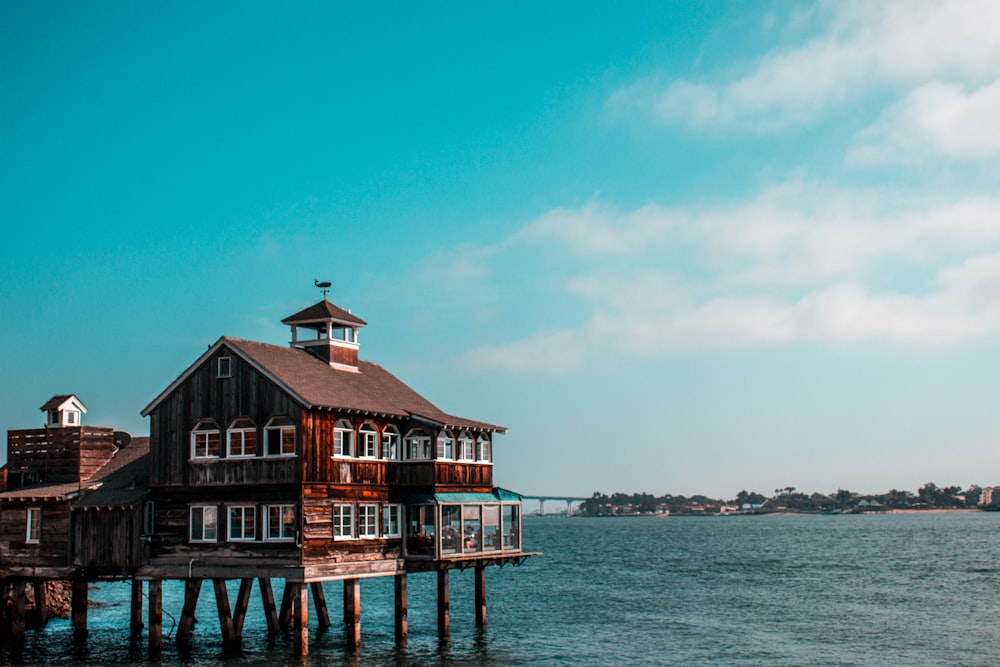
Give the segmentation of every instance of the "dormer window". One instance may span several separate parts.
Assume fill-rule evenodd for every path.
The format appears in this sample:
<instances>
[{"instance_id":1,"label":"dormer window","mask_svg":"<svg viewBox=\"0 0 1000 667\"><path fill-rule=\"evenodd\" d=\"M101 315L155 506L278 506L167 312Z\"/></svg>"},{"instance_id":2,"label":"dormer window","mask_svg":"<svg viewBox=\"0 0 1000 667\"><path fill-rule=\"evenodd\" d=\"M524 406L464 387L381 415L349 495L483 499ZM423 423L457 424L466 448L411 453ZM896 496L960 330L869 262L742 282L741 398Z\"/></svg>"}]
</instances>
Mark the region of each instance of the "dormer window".
<instances>
[{"instance_id":1,"label":"dormer window","mask_svg":"<svg viewBox=\"0 0 1000 667\"><path fill-rule=\"evenodd\" d=\"M406 460L428 460L432 459L432 455L431 438L421 429L414 429L407 434L404 440L404 452Z\"/></svg>"},{"instance_id":2,"label":"dormer window","mask_svg":"<svg viewBox=\"0 0 1000 667\"><path fill-rule=\"evenodd\" d=\"M191 432L191 459L201 459L218 458L220 453L220 430L217 424L211 420L201 420Z\"/></svg>"},{"instance_id":3,"label":"dormer window","mask_svg":"<svg viewBox=\"0 0 1000 667\"><path fill-rule=\"evenodd\" d=\"M382 457L386 460L393 461L399 459L399 450L400 436L399 432L395 427L390 425L385 427L382 436Z\"/></svg>"},{"instance_id":4,"label":"dormer window","mask_svg":"<svg viewBox=\"0 0 1000 667\"><path fill-rule=\"evenodd\" d=\"M341 420L336 423L334 433L334 442L333 457L354 457L354 432L353 427L349 421L345 420Z\"/></svg>"},{"instance_id":5,"label":"dormer window","mask_svg":"<svg viewBox=\"0 0 1000 667\"><path fill-rule=\"evenodd\" d=\"M475 460L475 442L467 431L464 431L460 433L458 441L458 459L465 461L471 461Z\"/></svg>"},{"instance_id":6,"label":"dormer window","mask_svg":"<svg viewBox=\"0 0 1000 667\"><path fill-rule=\"evenodd\" d=\"M296 429L294 424L288 417L275 417L270 420L265 428L265 456L294 456L296 452Z\"/></svg>"},{"instance_id":7,"label":"dormer window","mask_svg":"<svg viewBox=\"0 0 1000 667\"><path fill-rule=\"evenodd\" d=\"M232 360L231 357L225 356L217 358L217 378L231 378L231 365Z\"/></svg>"},{"instance_id":8,"label":"dormer window","mask_svg":"<svg viewBox=\"0 0 1000 667\"><path fill-rule=\"evenodd\" d=\"M455 441L450 431L442 430L438 436L437 441L437 458L442 459L451 460L455 458L454 453L454 445Z\"/></svg>"},{"instance_id":9,"label":"dormer window","mask_svg":"<svg viewBox=\"0 0 1000 667\"><path fill-rule=\"evenodd\" d=\"M364 423L359 430L359 456L363 458L378 458L378 433L375 427L369 423Z\"/></svg>"},{"instance_id":10,"label":"dormer window","mask_svg":"<svg viewBox=\"0 0 1000 667\"><path fill-rule=\"evenodd\" d=\"M242 457L251 457L256 456L257 450L257 431L255 423L247 418L239 418L231 424L227 433L227 457L233 458Z\"/></svg>"},{"instance_id":11,"label":"dormer window","mask_svg":"<svg viewBox=\"0 0 1000 667\"><path fill-rule=\"evenodd\" d=\"M483 434L478 437L476 445L476 459L478 462L487 463L492 462L491 441L487 435Z\"/></svg>"}]
</instances>

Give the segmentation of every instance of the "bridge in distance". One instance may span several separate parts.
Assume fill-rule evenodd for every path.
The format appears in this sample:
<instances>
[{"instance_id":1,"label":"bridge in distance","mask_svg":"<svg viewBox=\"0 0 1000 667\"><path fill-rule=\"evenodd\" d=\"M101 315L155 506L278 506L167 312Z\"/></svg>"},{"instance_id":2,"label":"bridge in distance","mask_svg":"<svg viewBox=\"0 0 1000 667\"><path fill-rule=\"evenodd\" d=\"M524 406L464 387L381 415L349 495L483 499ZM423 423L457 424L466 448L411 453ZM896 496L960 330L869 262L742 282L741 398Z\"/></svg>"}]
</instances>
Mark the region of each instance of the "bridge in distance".
<instances>
[{"instance_id":1,"label":"bridge in distance","mask_svg":"<svg viewBox=\"0 0 1000 667\"><path fill-rule=\"evenodd\" d=\"M522 500L534 500L539 502L539 515L545 515L545 501L566 502L566 515L572 514L572 506L574 502L581 502L587 500L587 497L556 496L522 495Z\"/></svg>"}]
</instances>

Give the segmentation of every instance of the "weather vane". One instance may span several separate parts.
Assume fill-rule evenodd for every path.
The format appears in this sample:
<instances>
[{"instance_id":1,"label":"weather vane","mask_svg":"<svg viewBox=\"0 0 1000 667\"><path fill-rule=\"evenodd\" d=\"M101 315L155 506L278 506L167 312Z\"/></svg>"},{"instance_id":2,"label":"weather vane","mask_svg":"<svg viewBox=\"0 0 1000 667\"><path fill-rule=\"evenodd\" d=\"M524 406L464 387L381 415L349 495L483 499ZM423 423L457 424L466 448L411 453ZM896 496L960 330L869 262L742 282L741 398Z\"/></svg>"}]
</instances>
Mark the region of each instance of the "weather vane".
<instances>
[{"instance_id":1,"label":"weather vane","mask_svg":"<svg viewBox=\"0 0 1000 667\"><path fill-rule=\"evenodd\" d=\"M319 288L325 298L329 291L331 286L331 282L327 281L321 282L318 280L314 280L315 286Z\"/></svg>"}]
</instances>

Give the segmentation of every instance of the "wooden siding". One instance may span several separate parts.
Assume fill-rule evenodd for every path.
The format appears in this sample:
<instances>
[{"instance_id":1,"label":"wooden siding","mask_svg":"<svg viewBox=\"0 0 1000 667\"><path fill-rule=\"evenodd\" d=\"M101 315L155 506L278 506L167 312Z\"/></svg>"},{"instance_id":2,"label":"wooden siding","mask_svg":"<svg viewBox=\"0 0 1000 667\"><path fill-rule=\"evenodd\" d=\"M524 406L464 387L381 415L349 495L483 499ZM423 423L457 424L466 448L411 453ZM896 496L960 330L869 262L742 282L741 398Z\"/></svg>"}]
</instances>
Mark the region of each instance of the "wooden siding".
<instances>
[{"instance_id":1,"label":"wooden siding","mask_svg":"<svg viewBox=\"0 0 1000 667\"><path fill-rule=\"evenodd\" d=\"M301 407L281 389L222 346L217 354L207 360L151 413L151 487L224 482L228 479L242 479L244 483L269 483L276 480L276 475L293 473L291 480L300 479L299 457L277 461L263 457L264 427L272 417L285 416L297 424L301 421ZM238 463L225 461L226 429L237 417L250 417L258 428L258 455L253 459L240 459ZM221 430L221 456L214 471L207 469L204 461L190 461L190 433L200 419L213 419ZM216 378L217 360L219 356L231 356L231 377ZM300 454L304 446L300 428L296 445Z\"/></svg>"},{"instance_id":2,"label":"wooden siding","mask_svg":"<svg viewBox=\"0 0 1000 667\"><path fill-rule=\"evenodd\" d=\"M23 483L45 482L50 483L64 483L86 481L110 460L116 450L113 439L114 431L110 428L80 426L8 431L8 468L11 472L11 488L16 488Z\"/></svg>"},{"instance_id":3,"label":"wooden siding","mask_svg":"<svg viewBox=\"0 0 1000 667\"><path fill-rule=\"evenodd\" d=\"M248 458L192 461L189 466L189 484L196 485L268 484L287 482L296 479L300 463L298 457L258 457Z\"/></svg>"},{"instance_id":4,"label":"wooden siding","mask_svg":"<svg viewBox=\"0 0 1000 667\"><path fill-rule=\"evenodd\" d=\"M330 485L306 485L303 490L303 563L315 565L350 562L361 562L397 559L402 557L402 543L400 538L371 538L344 540L334 540L332 529L333 502L358 504L367 503L382 505L389 503L389 493L387 488L347 488ZM381 531L381 516L378 524ZM355 523L358 515L355 510Z\"/></svg>"},{"instance_id":5,"label":"wooden siding","mask_svg":"<svg viewBox=\"0 0 1000 667\"><path fill-rule=\"evenodd\" d=\"M146 543L141 539L141 527L142 515L139 507L118 508L76 508L72 514L73 536L73 565L81 567L91 574L106 574L116 572L126 572L143 564Z\"/></svg>"},{"instance_id":6,"label":"wooden siding","mask_svg":"<svg viewBox=\"0 0 1000 667\"><path fill-rule=\"evenodd\" d=\"M46 500L31 502L5 502L0 505L0 571L21 567L41 568L52 567L65 567L69 565L69 546L70 522L68 501ZM41 508L40 534L38 543L27 543L26 509L30 507Z\"/></svg>"}]
</instances>

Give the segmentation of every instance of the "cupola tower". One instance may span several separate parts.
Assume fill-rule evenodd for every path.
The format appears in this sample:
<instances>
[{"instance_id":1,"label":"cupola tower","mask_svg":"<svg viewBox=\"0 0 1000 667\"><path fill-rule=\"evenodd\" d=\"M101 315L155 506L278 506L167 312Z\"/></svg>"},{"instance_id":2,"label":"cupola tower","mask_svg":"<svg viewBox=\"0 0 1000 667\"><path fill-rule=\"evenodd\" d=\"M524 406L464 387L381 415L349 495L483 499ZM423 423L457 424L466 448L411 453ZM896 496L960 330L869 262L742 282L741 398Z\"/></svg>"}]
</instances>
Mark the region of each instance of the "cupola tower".
<instances>
[{"instance_id":1,"label":"cupola tower","mask_svg":"<svg viewBox=\"0 0 1000 667\"><path fill-rule=\"evenodd\" d=\"M358 372L358 330L367 323L325 299L297 313L283 319L282 322L290 326L292 338L290 346L308 351L324 361L335 369Z\"/></svg>"}]
</instances>

